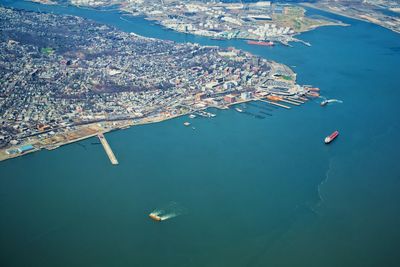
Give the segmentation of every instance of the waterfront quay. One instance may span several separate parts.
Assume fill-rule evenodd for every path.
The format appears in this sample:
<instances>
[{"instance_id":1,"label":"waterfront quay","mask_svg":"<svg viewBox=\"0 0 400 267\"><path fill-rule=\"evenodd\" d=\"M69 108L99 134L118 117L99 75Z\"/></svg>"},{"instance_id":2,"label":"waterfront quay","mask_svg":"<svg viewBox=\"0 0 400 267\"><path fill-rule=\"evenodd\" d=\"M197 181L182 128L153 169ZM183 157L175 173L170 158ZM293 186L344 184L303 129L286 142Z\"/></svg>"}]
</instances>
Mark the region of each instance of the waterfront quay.
<instances>
[{"instance_id":1,"label":"waterfront quay","mask_svg":"<svg viewBox=\"0 0 400 267\"><path fill-rule=\"evenodd\" d=\"M11 158L43 149L51 149L105 132L135 125L162 121L212 107L225 108L233 104L268 97L276 98L280 101L290 97L298 99L307 93L307 88L296 84L296 73L285 65L261 58L245 51L233 48L222 48L215 46L203 46L193 43L183 44L143 37L130 33L122 32L112 27L74 16L64 16L0 8L0 28L4 34L0 36L0 52L2 59L0 63L0 160Z\"/></svg>"}]
</instances>

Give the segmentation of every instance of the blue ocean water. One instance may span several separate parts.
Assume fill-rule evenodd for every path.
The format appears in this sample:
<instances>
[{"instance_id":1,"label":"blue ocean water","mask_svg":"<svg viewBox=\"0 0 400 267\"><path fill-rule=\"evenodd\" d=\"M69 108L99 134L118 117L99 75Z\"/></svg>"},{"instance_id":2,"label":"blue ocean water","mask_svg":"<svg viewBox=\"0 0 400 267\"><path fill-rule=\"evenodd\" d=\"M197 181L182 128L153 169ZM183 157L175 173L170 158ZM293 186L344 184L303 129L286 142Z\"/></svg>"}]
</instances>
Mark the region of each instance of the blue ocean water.
<instances>
[{"instance_id":1,"label":"blue ocean water","mask_svg":"<svg viewBox=\"0 0 400 267\"><path fill-rule=\"evenodd\" d=\"M398 164L399 133L400 35L377 26L310 9L310 13L338 18L352 26L346 27L325 27L300 35L303 40L312 43L312 48L295 43L293 48L278 46L271 48L247 45L243 40L219 41L167 31L141 18L128 18L116 11L97 11L68 7L47 6L18 1L1 1L4 6L82 16L146 36L183 42L196 42L206 45L233 46L294 67L300 83L318 86L326 97L339 99L344 102L321 108L316 100L290 110L274 109L271 116L261 120L232 110L214 111L218 117L211 119L195 118L192 123L196 130L183 126L184 118L109 133L107 137L120 163L117 167L111 165L101 146L91 144L98 141L91 139L52 151L43 151L0 163L0 262L2 266L286 266L397 266L400 259L396 250L400 244L399 213L400 168ZM171 201L176 202L183 214L158 224L146 217L151 211L168 205ZM330 147L323 144L323 138L337 128L342 133ZM259 112L259 108L247 105L248 112Z\"/></svg>"}]
</instances>

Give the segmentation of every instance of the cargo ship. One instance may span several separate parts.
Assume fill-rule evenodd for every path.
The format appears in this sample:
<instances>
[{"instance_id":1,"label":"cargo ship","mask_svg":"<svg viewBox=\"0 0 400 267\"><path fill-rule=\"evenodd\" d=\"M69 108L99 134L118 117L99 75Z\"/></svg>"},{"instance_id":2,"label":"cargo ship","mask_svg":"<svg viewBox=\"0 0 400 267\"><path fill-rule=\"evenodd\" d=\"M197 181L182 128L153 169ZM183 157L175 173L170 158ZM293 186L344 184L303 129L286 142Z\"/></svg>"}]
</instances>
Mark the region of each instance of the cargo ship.
<instances>
[{"instance_id":1,"label":"cargo ship","mask_svg":"<svg viewBox=\"0 0 400 267\"><path fill-rule=\"evenodd\" d=\"M328 144L331 143L335 138L336 140L336 138L339 134L339 133L337 130L335 131L331 134L325 138L324 142L326 143L324 144Z\"/></svg>"},{"instance_id":2,"label":"cargo ship","mask_svg":"<svg viewBox=\"0 0 400 267\"><path fill-rule=\"evenodd\" d=\"M248 42L247 40L247 44L255 45L264 46L274 46L274 43L271 41L266 42L264 41L253 41L249 40Z\"/></svg>"}]
</instances>

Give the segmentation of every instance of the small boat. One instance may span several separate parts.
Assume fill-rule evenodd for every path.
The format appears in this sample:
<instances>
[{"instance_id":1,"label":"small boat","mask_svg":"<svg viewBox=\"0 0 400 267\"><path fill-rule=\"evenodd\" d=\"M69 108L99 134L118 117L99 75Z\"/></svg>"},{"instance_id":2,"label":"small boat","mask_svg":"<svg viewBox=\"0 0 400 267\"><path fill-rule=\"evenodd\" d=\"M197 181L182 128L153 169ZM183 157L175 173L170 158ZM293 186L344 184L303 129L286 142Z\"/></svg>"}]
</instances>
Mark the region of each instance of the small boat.
<instances>
[{"instance_id":1,"label":"small boat","mask_svg":"<svg viewBox=\"0 0 400 267\"><path fill-rule=\"evenodd\" d=\"M320 104L321 106L325 106L329 103L328 100L323 100Z\"/></svg>"},{"instance_id":2,"label":"small boat","mask_svg":"<svg viewBox=\"0 0 400 267\"><path fill-rule=\"evenodd\" d=\"M149 217L153 220L158 222L162 221L161 217L155 214L151 213L150 212Z\"/></svg>"},{"instance_id":3,"label":"small boat","mask_svg":"<svg viewBox=\"0 0 400 267\"><path fill-rule=\"evenodd\" d=\"M196 115L192 114L190 114L189 117L191 119L196 118Z\"/></svg>"},{"instance_id":4,"label":"small boat","mask_svg":"<svg viewBox=\"0 0 400 267\"><path fill-rule=\"evenodd\" d=\"M185 127L186 126L190 126L190 122L184 122Z\"/></svg>"},{"instance_id":5,"label":"small boat","mask_svg":"<svg viewBox=\"0 0 400 267\"><path fill-rule=\"evenodd\" d=\"M335 131L324 139L325 144L328 144L332 142L339 134L339 133L337 130Z\"/></svg>"},{"instance_id":6,"label":"small boat","mask_svg":"<svg viewBox=\"0 0 400 267\"><path fill-rule=\"evenodd\" d=\"M312 91L308 91L306 94L307 96L315 98L320 96L318 92Z\"/></svg>"},{"instance_id":7,"label":"small boat","mask_svg":"<svg viewBox=\"0 0 400 267\"><path fill-rule=\"evenodd\" d=\"M243 113L243 110L237 107L236 109L235 107L235 110L241 113L242 111Z\"/></svg>"}]
</instances>

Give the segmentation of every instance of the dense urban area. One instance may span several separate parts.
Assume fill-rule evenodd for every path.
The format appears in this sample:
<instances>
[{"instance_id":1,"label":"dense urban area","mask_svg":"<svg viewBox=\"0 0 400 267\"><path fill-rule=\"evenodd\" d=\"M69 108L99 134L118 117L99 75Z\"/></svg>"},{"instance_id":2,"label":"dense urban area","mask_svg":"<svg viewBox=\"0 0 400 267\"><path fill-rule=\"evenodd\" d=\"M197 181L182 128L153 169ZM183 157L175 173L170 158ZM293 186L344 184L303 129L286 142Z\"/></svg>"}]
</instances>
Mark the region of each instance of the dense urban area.
<instances>
[{"instance_id":1,"label":"dense urban area","mask_svg":"<svg viewBox=\"0 0 400 267\"><path fill-rule=\"evenodd\" d=\"M188 43L183 44L142 37L82 18L73 16L65 16L0 8L0 23L1 27L0 44L0 160L43 148L50 149L113 129L126 127L137 124L160 121L210 107L224 108L232 104L273 95L297 97L306 93L307 89L295 84L296 76L293 71L284 65L263 59L233 48L225 49Z\"/></svg>"}]
</instances>

